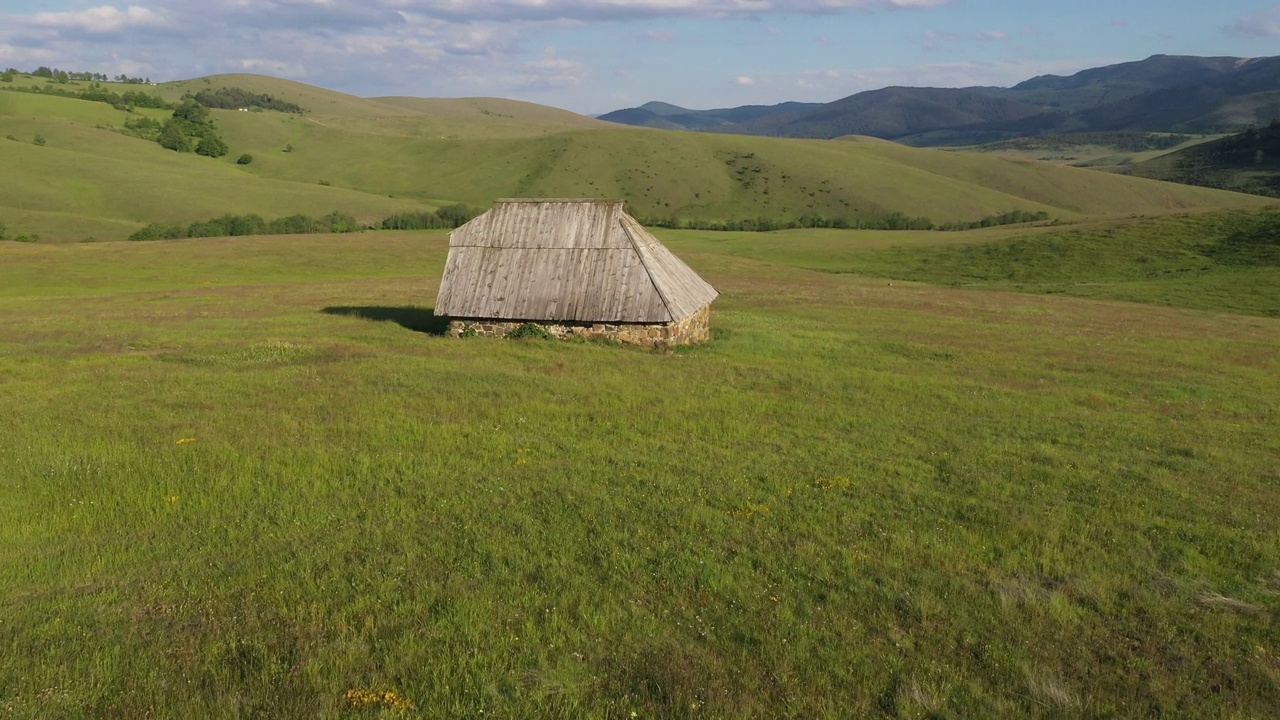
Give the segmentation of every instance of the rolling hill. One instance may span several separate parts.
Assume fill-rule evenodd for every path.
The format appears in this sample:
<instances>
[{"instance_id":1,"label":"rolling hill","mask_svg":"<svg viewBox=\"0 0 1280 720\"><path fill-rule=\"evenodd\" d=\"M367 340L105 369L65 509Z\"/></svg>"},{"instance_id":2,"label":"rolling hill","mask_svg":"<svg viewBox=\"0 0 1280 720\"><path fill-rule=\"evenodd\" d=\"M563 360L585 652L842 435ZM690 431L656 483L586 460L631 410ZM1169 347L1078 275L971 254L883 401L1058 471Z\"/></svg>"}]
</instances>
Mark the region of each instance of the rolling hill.
<instances>
[{"instance_id":1,"label":"rolling hill","mask_svg":"<svg viewBox=\"0 0 1280 720\"><path fill-rule=\"evenodd\" d=\"M620 126L529 103L490 99L361 98L261 76L235 75L164 84L155 90L174 100L197 87L237 87L301 105L305 113L210 111L232 152L221 160L177 154L118 132L129 114L104 103L18 92L0 93L0 150L0 219L14 232L34 233L49 239L120 238L150 222L192 222L227 213L256 213L268 218L298 213L318 214L340 209L365 220L458 202L484 207L498 197L579 196L623 198L637 216L649 219L719 221L748 219L841 218L851 224L876 221L894 213L939 223L968 222L1014 210L1044 213L1061 220L1254 205L1258 198L1019 160L912 148L868 138L826 141L699 133L668 133ZM242 154L252 155L252 164L235 164ZM136 111L161 117L163 110Z\"/></svg>"}]
</instances>

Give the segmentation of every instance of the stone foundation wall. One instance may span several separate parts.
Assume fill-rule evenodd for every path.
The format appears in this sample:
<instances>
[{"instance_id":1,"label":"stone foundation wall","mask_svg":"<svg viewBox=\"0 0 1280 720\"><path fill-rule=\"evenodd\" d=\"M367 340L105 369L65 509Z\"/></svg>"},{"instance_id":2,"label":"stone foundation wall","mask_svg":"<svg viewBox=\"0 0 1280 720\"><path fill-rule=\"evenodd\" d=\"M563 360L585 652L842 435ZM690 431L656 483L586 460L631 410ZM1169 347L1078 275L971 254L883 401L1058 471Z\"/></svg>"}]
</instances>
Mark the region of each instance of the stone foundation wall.
<instances>
[{"instance_id":1,"label":"stone foundation wall","mask_svg":"<svg viewBox=\"0 0 1280 720\"><path fill-rule=\"evenodd\" d=\"M557 339L581 338L595 340L605 339L652 348L661 348L703 342L709 339L710 306L709 305L682 321L662 324L612 323L560 323L534 322ZM504 337L523 325L526 321L514 321L475 319L455 319L450 322L449 335L459 337L469 330L478 336L493 337Z\"/></svg>"}]
</instances>

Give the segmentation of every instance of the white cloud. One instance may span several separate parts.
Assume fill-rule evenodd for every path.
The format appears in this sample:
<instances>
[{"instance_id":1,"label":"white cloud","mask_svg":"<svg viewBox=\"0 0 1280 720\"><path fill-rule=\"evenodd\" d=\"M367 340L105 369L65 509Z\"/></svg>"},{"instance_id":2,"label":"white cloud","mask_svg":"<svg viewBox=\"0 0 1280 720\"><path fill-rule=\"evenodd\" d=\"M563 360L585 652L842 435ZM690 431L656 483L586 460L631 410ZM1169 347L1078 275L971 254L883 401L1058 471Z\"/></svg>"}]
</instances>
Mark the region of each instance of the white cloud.
<instances>
[{"instance_id":1,"label":"white cloud","mask_svg":"<svg viewBox=\"0 0 1280 720\"><path fill-rule=\"evenodd\" d=\"M270 59L256 58L243 58L235 62L242 71L257 72L279 76L300 78L306 76L306 68L302 65Z\"/></svg>"},{"instance_id":2,"label":"white cloud","mask_svg":"<svg viewBox=\"0 0 1280 720\"><path fill-rule=\"evenodd\" d=\"M748 76L739 76L733 79L734 84L741 86L752 86L756 84L755 78Z\"/></svg>"},{"instance_id":3,"label":"white cloud","mask_svg":"<svg viewBox=\"0 0 1280 720\"><path fill-rule=\"evenodd\" d=\"M521 73L504 81L509 89L517 91L541 91L577 87L590 77L590 70L581 63L571 60L555 57L553 50L549 50L546 57L525 64Z\"/></svg>"},{"instance_id":4,"label":"white cloud","mask_svg":"<svg viewBox=\"0 0 1280 720\"><path fill-rule=\"evenodd\" d=\"M161 15L147 8L139 6L128 6L124 11L108 5L77 11L51 12L37 12L29 18L30 25L40 28L70 29L93 33L114 33L125 29L139 27L159 27L168 24Z\"/></svg>"},{"instance_id":5,"label":"white cloud","mask_svg":"<svg viewBox=\"0 0 1280 720\"><path fill-rule=\"evenodd\" d=\"M1006 40L1008 36L1005 32L990 30L988 31L981 31L974 34L974 39L983 42L998 42Z\"/></svg>"},{"instance_id":6,"label":"white cloud","mask_svg":"<svg viewBox=\"0 0 1280 720\"><path fill-rule=\"evenodd\" d=\"M1258 38L1273 37L1280 37L1280 6L1257 11L1243 16L1226 29L1230 33L1241 36Z\"/></svg>"},{"instance_id":7,"label":"white cloud","mask_svg":"<svg viewBox=\"0 0 1280 720\"><path fill-rule=\"evenodd\" d=\"M504 21L536 19L618 20L644 18L690 16L724 17L733 16L757 17L768 14L821 14L873 9L912 9L938 7L949 4L952 0L479 0L384 0L388 6L461 20L487 20Z\"/></svg>"}]
</instances>

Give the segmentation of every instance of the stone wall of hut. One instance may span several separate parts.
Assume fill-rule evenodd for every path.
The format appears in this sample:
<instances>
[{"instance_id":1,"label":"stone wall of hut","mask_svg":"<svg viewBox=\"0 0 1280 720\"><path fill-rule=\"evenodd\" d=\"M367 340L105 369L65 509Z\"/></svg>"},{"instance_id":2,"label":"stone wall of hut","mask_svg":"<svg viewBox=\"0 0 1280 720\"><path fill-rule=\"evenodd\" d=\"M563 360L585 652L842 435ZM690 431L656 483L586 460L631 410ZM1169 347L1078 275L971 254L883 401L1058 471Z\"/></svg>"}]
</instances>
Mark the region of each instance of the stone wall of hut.
<instances>
[{"instance_id":1,"label":"stone wall of hut","mask_svg":"<svg viewBox=\"0 0 1280 720\"><path fill-rule=\"evenodd\" d=\"M557 339L581 338L591 340L609 340L652 348L662 348L703 342L709 339L710 333L709 323L710 304L682 321L660 324L620 323L567 323L533 322ZM480 319L455 319L450 322L450 335L454 337L468 336L505 337L524 325L527 321L511 321Z\"/></svg>"}]
</instances>

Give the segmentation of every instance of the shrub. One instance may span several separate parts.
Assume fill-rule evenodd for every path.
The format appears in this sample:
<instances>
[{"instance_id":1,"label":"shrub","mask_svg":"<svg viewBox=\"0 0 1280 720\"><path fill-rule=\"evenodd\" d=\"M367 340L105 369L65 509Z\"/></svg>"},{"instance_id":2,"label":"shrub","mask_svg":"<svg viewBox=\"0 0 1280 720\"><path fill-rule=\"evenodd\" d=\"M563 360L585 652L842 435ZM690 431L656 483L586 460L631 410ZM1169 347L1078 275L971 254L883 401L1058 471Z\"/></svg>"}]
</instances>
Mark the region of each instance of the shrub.
<instances>
[{"instance_id":1,"label":"shrub","mask_svg":"<svg viewBox=\"0 0 1280 720\"><path fill-rule=\"evenodd\" d=\"M199 155L216 158L221 157L227 154L229 149L225 142L220 138L210 132L202 137L196 147L195 152Z\"/></svg>"},{"instance_id":2,"label":"shrub","mask_svg":"<svg viewBox=\"0 0 1280 720\"><path fill-rule=\"evenodd\" d=\"M464 204L456 204L440 208L434 212L412 213L406 213L387 217L377 226L381 229L390 230L451 229L461 226L479 214L479 210Z\"/></svg>"},{"instance_id":3,"label":"shrub","mask_svg":"<svg viewBox=\"0 0 1280 720\"><path fill-rule=\"evenodd\" d=\"M275 219L269 223L268 234L300 234L320 232L317 222L311 217L300 214Z\"/></svg>"},{"instance_id":4,"label":"shrub","mask_svg":"<svg viewBox=\"0 0 1280 720\"><path fill-rule=\"evenodd\" d=\"M44 136L40 134L36 134L34 137L34 143L38 146L43 146L46 144L46 140Z\"/></svg>"},{"instance_id":5,"label":"shrub","mask_svg":"<svg viewBox=\"0 0 1280 720\"><path fill-rule=\"evenodd\" d=\"M506 337L510 339L552 339L551 334L542 326L532 322L525 322L507 334Z\"/></svg>"},{"instance_id":6,"label":"shrub","mask_svg":"<svg viewBox=\"0 0 1280 720\"><path fill-rule=\"evenodd\" d=\"M130 235L127 240L134 241L173 239L180 238L186 236L186 228L176 225L167 226L159 223L152 223Z\"/></svg>"},{"instance_id":7,"label":"shrub","mask_svg":"<svg viewBox=\"0 0 1280 720\"><path fill-rule=\"evenodd\" d=\"M171 120L166 122L158 137L157 141L162 147L179 152L190 152L195 149L192 140L185 134L181 130L175 122Z\"/></svg>"},{"instance_id":8,"label":"shrub","mask_svg":"<svg viewBox=\"0 0 1280 720\"><path fill-rule=\"evenodd\" d=\"M242 165L247 165L251 163L253 159L251 155L247 153L240 156L237 160L237 164Z\"/></svg>"}]
</instances>

